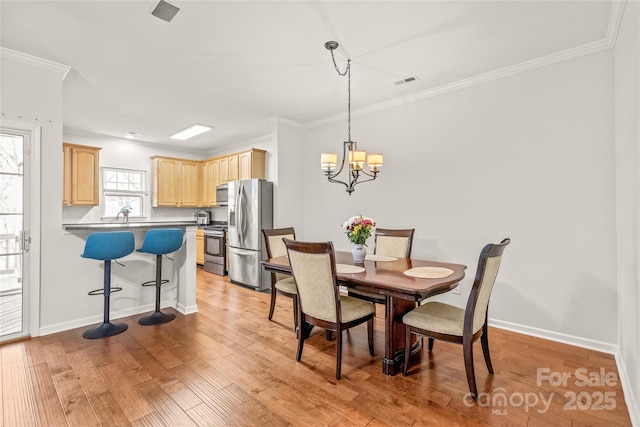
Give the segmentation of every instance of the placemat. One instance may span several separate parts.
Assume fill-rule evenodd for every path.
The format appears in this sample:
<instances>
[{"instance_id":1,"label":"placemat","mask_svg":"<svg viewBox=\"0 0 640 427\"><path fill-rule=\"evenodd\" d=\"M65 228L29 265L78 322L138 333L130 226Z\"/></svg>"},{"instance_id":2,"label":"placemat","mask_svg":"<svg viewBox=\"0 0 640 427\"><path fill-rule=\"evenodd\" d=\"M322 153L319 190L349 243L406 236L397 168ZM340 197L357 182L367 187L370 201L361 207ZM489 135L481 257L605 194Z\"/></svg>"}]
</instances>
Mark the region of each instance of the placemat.
<instances>
[{"instance_id":1,"label":"placemat","mask_svg":"<svg viewBox=\"0 0 640 427\"><path fill-rule=\"evenodd\" d=\"M367 254L365 258L366 261L374 261L383 262L392 261L396 261L398 258L390 256L380 255L371 254Z\"/></svg>"},{"instance_id":2,"label":"placemat","mask_svg":"<svg viewBox=\"0 0 640 427\"><path fill-rule=\"evenodd\" d=\"M336 264L336 269L337 273L342 274L360 273L365 271L365 268L353 265L343 264Z\"/></svg>"},{"instance_id":3,"label":"placemat","mask_svg":"<svg viewBox=\"0 0 640 427\"><path fill-rule=\"evenodd\" d=\"M418 278L444 278L449 276L453 274L453 270L447 268L437 267L432 267L426 266L424 267L417 267L404 271L403 273L408 276Z\"/></svg>"}]
</instances>

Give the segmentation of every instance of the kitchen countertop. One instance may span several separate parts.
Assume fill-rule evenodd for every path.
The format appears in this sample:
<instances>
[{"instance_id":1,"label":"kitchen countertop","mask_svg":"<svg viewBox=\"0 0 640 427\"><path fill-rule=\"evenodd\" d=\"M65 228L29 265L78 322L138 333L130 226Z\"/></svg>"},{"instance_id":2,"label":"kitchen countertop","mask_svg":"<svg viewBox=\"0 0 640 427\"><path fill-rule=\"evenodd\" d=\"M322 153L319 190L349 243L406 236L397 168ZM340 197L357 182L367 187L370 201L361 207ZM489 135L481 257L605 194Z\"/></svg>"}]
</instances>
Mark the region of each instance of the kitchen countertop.
<instances>
[{"instance_id":1,"label":"kitchen countertop","mask_svg":"<svg viewBox=\"0 0 640 427\"><path fill-rule=\"evenodd\" d=\"M197 226L199 225L194 221L165 221L159 222L131 221L127 223L121 222L87 223L62 224L62 229L69 231L89 231L112 230L134 229L151 228L165 228L174 227Z\"/></svg>"}]
</instances>

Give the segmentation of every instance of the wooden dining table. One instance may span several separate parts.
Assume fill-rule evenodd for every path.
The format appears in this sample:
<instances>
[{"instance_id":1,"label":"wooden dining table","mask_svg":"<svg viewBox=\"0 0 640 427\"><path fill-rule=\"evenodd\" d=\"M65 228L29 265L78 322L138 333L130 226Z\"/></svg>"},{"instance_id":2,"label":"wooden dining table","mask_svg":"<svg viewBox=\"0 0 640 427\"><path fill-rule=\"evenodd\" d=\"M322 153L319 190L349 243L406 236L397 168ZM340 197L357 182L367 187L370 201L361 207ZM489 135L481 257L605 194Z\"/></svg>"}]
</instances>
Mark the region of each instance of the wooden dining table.
<instances>
[{"instance_id":1,"label":"wooden dining table","mask_svg":"<svg viewBox=\"0 0 640 427\"><path fill-rule=\"evenodd\" d=\"M416 306L420 300L449 291L456 288L465 275L466 265L407 258L401 258L393 260L377 261L365 260L364 264L358 265L366 270L358 273L342 273L338 270L336 277L338 285L383 295L385 299L385 334L384 355L382 359L382 372L387 375L394 375L401 371L405 350L405 329L401 318ZM417 267L435 267L441 269L448 269L453 272L446 277L434 278L419 278L407 276L404 272ZM291 274L289 259L285 256L264 260L263 265L266 271L287 274ZM352 253L348 252L335 251L336 264L354 265ZM414 336L410 351L412 363L421 356L421 341Z\"/></svg>"}]
</instances>

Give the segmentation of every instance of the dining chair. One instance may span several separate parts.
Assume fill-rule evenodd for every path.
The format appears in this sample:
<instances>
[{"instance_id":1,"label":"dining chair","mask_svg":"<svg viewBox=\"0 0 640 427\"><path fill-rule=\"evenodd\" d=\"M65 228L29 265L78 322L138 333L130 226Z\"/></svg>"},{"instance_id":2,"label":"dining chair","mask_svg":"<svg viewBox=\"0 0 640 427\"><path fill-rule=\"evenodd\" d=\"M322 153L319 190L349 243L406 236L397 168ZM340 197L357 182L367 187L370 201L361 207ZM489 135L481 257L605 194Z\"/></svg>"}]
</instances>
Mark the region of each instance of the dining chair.
<instances>
[{"instance_id":1,"label":"dining chair","mask_svg":"<svg viewBox=\"0 0 640 427\"><path fill-rule=\"evenodd\" d=\"M293 299L293 305L294 329L297 330L297 292L294 280L291 276L278 273L271 273L271 298L268 319L271 320L273 316L277 293ZM273 258L287 255L286 247L283 241L284 237L295 240L295 230L291 227L287 228L271 229L263 229L262 231L264 236L266 249L268 258Z\"/></svg>"},{"instance_id":2,"label":"dining chair","mask_svg":"<svg viewBox=\"0 0 640 427\"><path fill-rule=\"evenodd\" d=\"M485 361L489 373L494 374L489 352L487 316L489 300L497 275L505 247L511 242L508 237L498 244L487 244L481 251L474 281L465 309L440 302L428 302L417 307L403 316L402 320L405 325L405 349L410 348L411 334L415 334L428 337L428 351L432 351L435 339L462 344L465 367L469 389L472 397L477 400L477 391L473 358L473 343L480 338ZM407 376L410 351L405 351L403 375Z\"/></svg>"},{"instance_id":3,"label":"dining chair","mask_svg":"<svg viewBox=\"0 0 640 427\"><path fill-rule=\"evenodd\" d=\"M375 307L373 303L340 294L336 279L336 266L334 249L331 242L301 242L284 238L284 242L287 248L291 269L294 277L298 295L297 313L300 330L298 334L298 343L296 361L300 361L305 341L314 325L336 333L336 379L341 379L342 339L342 332L367 321L368 344L370 355L374 355L373 321L375 313Z\"/></svg>"},{"instance_id":4,"label":"dining chair","mask_svg":"<svg viewBox=\"0 0 640 427\"><path fill-rule=\"evenodd\" d=\"M390 229L376 228L374 236L374 254L394 257L399 258L410 258L411 254L413 237L415 229ZM385 304L385 297L379 294L360 290L348 289L348 295L378 304Z\"/></svg>"}]
</instances>

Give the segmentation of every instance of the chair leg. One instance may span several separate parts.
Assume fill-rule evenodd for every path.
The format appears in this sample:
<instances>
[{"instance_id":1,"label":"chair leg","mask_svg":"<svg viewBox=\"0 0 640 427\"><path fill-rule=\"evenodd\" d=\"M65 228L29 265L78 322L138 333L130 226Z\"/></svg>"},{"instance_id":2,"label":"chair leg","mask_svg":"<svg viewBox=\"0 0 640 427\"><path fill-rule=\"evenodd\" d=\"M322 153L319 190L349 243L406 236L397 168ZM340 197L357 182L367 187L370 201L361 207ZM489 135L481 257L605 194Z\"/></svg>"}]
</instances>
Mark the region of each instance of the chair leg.
<instances>
[{"instance_id":1,"label":"chair leg","mask_svg":"<svg viewBox=\"0 0 640 427\"><path fill-rule=\"evenodd\" d=\"M435 339L431 337L428 337L428 350L430 353L433 349Z\"/></svg>"},{"instance_id":2,"label":"chair leg","mask_svg":"<svg viewBox=\"0 0 640 427\"><path fill-rule=\"evenodd\" d=\"M463 354L465 366L466 374L470 392L474 400L477 400L477 396L478 396L475 377L475 373L473 359L473 339L463 339Z\"/></svg>"},{"instance_id":3,"label":"chair leg","mask_svg":"<svg viewBox=\"0 0 640 427\"><path fill-rule=\"evenodd\" d=\"M277 291L273 285L271 288L271 298L268 319L271 320L274 312ZM296 314L294 310L294 312L294 317Z\"/></svg>"},{"instance_id":4,"label":"chair leg","mask_svg":"<svg viewBox=\"0 0 640 427\"><path fill-rule=\"evenodd\" d=\"M408 371L411 343L411 331L410 326L406 325L405 328L405 350L404 357L403 376L406 376Z\"/></svg>"},{"instance_id":5,"label":"chair leg","mask_svg":"<svg viewBox=\"0 0 640 427\"><path fill-rule=\"evenodd\" d=\"M110 304L111 284L111 260L104 260L103 299L103 323L96 327L90 329L83 332L83 337L87 339L96 339L110 337L121 333L128 329L128 325L124 323L112 322L110 320Z\"/></svg>"},{"instance_id":6,"label":"chair leg","mask_svg":"<svg viewBox=\"0 0 640 427\"><path fill-rule=\"evenodd\" d=\"M296 361L300 361L302 355L304 343L306 336L305 337L306 334L304 330L298 329L297 336L298 334L298 343L296 357Z\"/></svg>"},{"instance_id":7,"label":"chair leg","mask_svg":"<svg viewBox=\"0 0 640 427\"><path fill-rule=\"evenodd\" d=\"M370 354L372 356L376 355L374 353L374 322L373 318L369 320L368 319L367 324L368 341Z\"/></svg>"},{"instance_id":8,"label":"chair leg","mask_svg":"<svg viewBox=\"0 0 640 427\"><path fill-rule=\"evenodd\" d=\"M481 336L481 343L485 361L488 369L489 373L493 374L494 373L490 356L488 338L488 327L486 323L483 327L483 333Z\"/></svg>"},{"instance_id":9,"label":"chair leg","mask_svg":"<svg viewBox=\"0 0 640 427\"><path fill-rule=\"evenodd\" d=\"M336 331L337 339L337 346L336 350L337 354L336 363L336 379L340 380L341 376L341 370L342 348L342 330L340 329L340 325L338 325L338 330Z\"/></svg>"},{"instance_id":10,"label":"chair leg","mask_svg":"<svg viewBox=\"0 0 640 427\"><path fill-rule=\"evenodd\" d=\"M297 305L298 301L297 296L293 296L292 298L293 302L293 308L294 326L294 330L298 331L298 326L297 309Z\"/></svg>"},{"instance_id":11,"label":"chair leg","mask_svg":"<svg viewBox=\"0 0 640 427\"><path fill-rule=\"evenodd\" d=\"M175 313L163 313L160 309L161 288L162 282L162 255L158 254L156 257L156 274L155 287L156 291L155 298L155 312L150 315L140 318L138 323L145 326L157 325L167 323L175 319Z\"/></svg>"}]
</instances>

